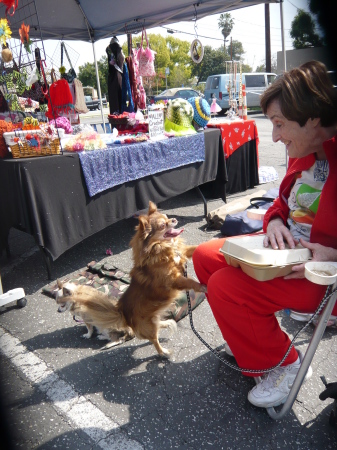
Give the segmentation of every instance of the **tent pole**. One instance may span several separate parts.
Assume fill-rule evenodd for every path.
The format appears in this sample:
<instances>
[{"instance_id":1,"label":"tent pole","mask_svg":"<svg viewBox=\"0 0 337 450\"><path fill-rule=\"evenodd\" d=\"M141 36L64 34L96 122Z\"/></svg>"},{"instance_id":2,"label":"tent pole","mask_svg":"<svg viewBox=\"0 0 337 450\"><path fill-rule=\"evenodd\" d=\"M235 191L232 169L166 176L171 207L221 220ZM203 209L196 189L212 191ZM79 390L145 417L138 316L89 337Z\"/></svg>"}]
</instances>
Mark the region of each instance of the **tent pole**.
<instances>
[{"instance_id":1,"label":"tent pole","mask_svg":"<svg viewBox=\"0 0 337 450\"><path fill-rule=\"evenodd\" d=\"M281 28L282 46L283 58L284 68L284 72L286 72L286 53L285 49L284 32L283 10L283 0L281 0L280 3L280 10ZM286 171L288 168L288 162L287 151L285 147L285 161Z\"/></svg>"},{"instance_id":2,"label":"tent pole","mask_svg":"<svg viewBox=\"0 0 337 450\"><path fill-rule=\"evenodd\" d=\"M283 10L283 0L281 0L280 3L280 11L281 27L281 31L282 47L283 59L284 67L284 71L286 71L286 57L285 44L284 33L284 29Z\"/></svg>"},{"instance_id":3,"label":"tent pole","mask_svg":"<svg viewBox=\"0 0 337 450\"><path fill-rule=\"evenodd\" d=\"M96 58L95 45L94 41L91 41L92 43L93 52L95 67L97 83L98 93L100 104L100 109L102 121L102 125L104 132L105 133L106 133L105 120L104 121L103 105L102 100L100 83L99 76L97 60Z\"/></svg>"}]
</instances>

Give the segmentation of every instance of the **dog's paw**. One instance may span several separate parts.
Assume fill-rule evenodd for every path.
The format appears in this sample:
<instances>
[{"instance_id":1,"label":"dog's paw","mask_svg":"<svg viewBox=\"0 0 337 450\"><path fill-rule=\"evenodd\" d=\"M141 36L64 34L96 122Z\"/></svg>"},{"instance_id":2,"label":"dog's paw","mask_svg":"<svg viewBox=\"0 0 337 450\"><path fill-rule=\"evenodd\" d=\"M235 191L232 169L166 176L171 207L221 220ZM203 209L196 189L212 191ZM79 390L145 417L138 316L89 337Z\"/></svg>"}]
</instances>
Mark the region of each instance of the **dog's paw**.
<instances>
[{"instance_id":1,"label":"dog's paw","mask_svg":"<svg viewBox=\"0 0 337 450\"><path fill-rule=\"evenodd\" d=\"M109 336L108 336L104 334L98 334L97 337L99 340L110 340Z\"/></svg>"},{"instance_id":2,"label":"dog's paw","mask_svg":"<svg viewBox=\"0 0 337 450\"><path fill-rule=\"evenodd\" d=\"M88 333L90 332L83 334L81 337L85 339L90 339L92 335L92 333Z\"/></svg>"},{"instance_id":3,"label":"dog's paw","mask_svg":"<svg viewBox=\"0 0 337 450\"><path fill-rule=\"evenodd\" d=\"M164 348L162 348L162 353L159 355L165 358L170 359L172 355L172 351Z\"/></svg>"}]
</instances>

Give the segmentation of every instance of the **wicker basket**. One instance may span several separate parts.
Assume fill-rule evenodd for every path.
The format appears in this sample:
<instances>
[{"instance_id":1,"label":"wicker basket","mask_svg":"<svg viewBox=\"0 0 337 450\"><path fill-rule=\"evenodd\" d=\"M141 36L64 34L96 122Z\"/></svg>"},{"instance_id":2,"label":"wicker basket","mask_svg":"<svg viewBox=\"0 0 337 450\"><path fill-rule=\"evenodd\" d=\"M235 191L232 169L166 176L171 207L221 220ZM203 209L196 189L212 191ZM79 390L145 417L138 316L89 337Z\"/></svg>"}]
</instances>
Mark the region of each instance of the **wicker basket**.
<instances>
[{"instance_id":1,"label":"wicker basket","mask_svg":"<svg viewBox=\"0 0 337 450\"><path fill-rule=\"evenodd\" d=\"M41 156L45 156L56 155L61 153L60 140L57 138L51 142L49 146L41 146L39 149L35 147L30 146L25 142L19 145L20 144L11 145L10 147L12 154L13 158L24 158Z\"/></svg>"},{"instance_id":2,"label":"wicker basket","mask_svg":"<svg viewBox=\"0 0 337 450\"><path fill-rule=\"evenodd\" d=\"M108 115L108 119L111 126L119 131L123 131L127 129L128 127L128 116L126 115L120 114L122 115Z\"/></svg>"}]
</instances>

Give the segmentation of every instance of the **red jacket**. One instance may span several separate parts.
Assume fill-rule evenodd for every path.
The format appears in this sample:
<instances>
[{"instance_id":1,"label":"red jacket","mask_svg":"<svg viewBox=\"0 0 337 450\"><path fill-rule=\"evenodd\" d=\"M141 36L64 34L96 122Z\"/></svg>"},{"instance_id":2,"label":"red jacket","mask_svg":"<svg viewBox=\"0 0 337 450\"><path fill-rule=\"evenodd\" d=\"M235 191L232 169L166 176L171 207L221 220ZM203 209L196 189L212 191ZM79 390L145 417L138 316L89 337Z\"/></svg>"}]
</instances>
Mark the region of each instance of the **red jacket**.
<instances>
[{"instance_id":1,"label":"red jacket","mask_svg":"<svg viewBox=\"0 0 337 450\"><path fill-rule=\"evenodd\" d=\"M310 242L319 244L337 249L337 135L333 138L323 143L323 145L329 164L329 174L322 191L317 212L312 227L310 237ZM288 203L288 199L292 187L295 181L295 175L310 168L315 162L315 155L312 154L302 158L290 158L287 172L280 185L279 196L268 210L264 217L263 229L266 233L267 226L270 220L276 217L280 217L286 225L289 212Z\"/></svg>"}]
</instances>

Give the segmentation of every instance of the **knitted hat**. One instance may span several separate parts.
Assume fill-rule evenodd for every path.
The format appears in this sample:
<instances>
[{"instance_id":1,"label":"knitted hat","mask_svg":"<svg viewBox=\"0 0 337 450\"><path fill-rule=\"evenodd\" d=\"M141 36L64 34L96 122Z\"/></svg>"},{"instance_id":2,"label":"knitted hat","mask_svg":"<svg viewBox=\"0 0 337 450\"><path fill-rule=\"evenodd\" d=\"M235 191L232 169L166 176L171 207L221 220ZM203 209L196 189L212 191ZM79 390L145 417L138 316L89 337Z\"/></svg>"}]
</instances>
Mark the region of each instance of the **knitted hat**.
<instances>
[{"instance_id":1,"label":"knitted hat","mask_svg":"<svg viewBox=\"0 0 337 450\"><path fill-rule=\"evenodd\" d=\"M167 107L166 119L175 124L182 127L186 128L190 128L192 123L193 117L193 108L190 103L186 100L181 98L176 98L168 102Z\"/></svg>"},{"instance_id":2,"label":"knitted hat","mask_svg":"<svg viewBox=\"0 0 337 450\"><path fill-rule=\"evenodd\" d=\"M206 126L209 121L211 117L210 105L208 103L204 98L198 97L193 97L188 99L188 102L192 105L194 113L193 119L196 123L199 126L203 128Z\"/></svg>"}]
</instances>

